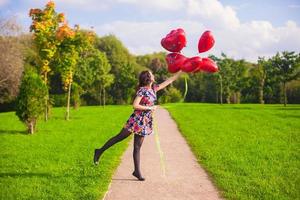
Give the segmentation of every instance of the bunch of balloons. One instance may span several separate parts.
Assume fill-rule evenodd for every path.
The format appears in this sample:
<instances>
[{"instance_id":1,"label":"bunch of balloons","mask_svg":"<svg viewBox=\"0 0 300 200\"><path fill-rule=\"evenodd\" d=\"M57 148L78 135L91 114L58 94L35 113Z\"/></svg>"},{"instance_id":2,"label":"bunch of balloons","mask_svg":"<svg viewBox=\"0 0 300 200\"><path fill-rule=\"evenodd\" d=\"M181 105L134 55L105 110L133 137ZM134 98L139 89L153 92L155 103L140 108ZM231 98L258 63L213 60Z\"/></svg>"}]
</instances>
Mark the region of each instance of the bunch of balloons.
<instances>
[{"instance_id":1,"label":"bunch of balloons","mask_svg":"<svg viewBox=\"0 0 300 200\"><path fill-rule=\"evenodd\" d=\"M161 45L167 50L171 52L166 56L166 60L168 65L168 71L171 73L175 73L180 70L187 72L191 72L195 73L201 71L212 73L217 72L218 68L216 64L212 59L208 58L202 58L198 56L193 56L195 57L187 58L179 52L186 46L186 39L184 30L181 28L177 29L172 31L164 37L161 41ZM198 52L201 53L205 52L212 48L215 42L214 38L211 31L205 31L201 36L198 43Z\"/></svg>"}]
</instances>

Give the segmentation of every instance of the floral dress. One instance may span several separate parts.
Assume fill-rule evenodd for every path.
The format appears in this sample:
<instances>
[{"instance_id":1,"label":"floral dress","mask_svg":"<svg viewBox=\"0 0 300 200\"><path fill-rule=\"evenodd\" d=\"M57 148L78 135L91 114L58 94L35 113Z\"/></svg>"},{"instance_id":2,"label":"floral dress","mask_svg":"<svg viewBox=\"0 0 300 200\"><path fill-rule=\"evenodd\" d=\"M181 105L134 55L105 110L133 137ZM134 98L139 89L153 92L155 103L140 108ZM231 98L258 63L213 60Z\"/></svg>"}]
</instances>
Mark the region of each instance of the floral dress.
<instances>
[{"instance_id":1,"label":"floral dress","mask_svg":"<svg viewBox=\"0 0 300 200\"><path fill-rule=\"evenodd\" d=\"M154 133L153 128L153 111L151 110L134 110L134 111L130 116L126 123L125 122L124 128L136 134L144 136L149 135L152 133ZM140 105L147 106L151 106L155 105L155 101L157 100L156 94L158 86L158 84L153 84L151 89L146 87L140 87L136 93L136 95L142 97L141 102L140 100Z\"/></svg>"}]
</instances>

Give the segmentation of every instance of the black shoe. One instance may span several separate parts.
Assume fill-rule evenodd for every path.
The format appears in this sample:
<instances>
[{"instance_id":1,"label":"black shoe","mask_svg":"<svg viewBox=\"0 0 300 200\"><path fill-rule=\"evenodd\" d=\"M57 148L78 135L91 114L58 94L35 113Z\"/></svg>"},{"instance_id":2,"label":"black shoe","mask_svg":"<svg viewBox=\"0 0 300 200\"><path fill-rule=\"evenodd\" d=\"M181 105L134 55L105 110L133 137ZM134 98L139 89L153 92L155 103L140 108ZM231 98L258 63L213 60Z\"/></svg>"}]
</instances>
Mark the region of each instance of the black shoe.
<instances>
[{"instance_id":1,"label":"black shoe","mask_svg":"<svg viewBox=\"0 0 300 200\"><path fill-rule=\"evenodd\" d=\"M135 171L131 174L137 178L139 179L137 180L143 181L146 179L144 178L140 175L138 175Z\"/></svg>"},{"instance_id":2,"label":"black shoe","mask_svg":"<svg viewBox=\"0 0 300 200\"><path fill-rule=\"evenodd\" d=\"M98 161L102 153L100 149L95 149L94 152L94 164L97 165L100 163Z\"/></svg>"}]
</instances>

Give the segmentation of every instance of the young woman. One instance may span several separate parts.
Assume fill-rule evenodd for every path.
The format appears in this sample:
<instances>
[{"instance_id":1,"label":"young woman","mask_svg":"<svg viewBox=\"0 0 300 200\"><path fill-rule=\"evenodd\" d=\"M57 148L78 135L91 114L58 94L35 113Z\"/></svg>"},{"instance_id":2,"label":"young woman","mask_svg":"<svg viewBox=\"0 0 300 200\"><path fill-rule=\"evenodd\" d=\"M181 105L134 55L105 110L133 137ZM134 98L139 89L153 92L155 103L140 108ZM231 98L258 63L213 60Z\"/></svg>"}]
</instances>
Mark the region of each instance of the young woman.
<instances>
[{"instance_id":1,"label":"young woman","mask_svg":"<svg viewBox=\"0 0 300 200\"><path fill-rule=\"evenodd\" d=\"M129 118L121 130L118 134L111 138L99 149L95 149L94 154L94 164L98 166L98 161L103 152L115 144L123 140L128 137L132 133L134 133L134 148L133 152L134 168L132 175L139 179L137 180L143 181L146 179L142 177L140 169L140 149L142 145L145 136L150 135L153 131L153 113L156 109L155 102L157 99L156 92L164 88L177 79L183 72L181 71L177 72L176 74L169 78L161 84L155 84L155 78L151 71L145 70L140 73L139 78L139 83L135 98L133 103L133 107L134 111Z\"/></svg>"}]
</instances>

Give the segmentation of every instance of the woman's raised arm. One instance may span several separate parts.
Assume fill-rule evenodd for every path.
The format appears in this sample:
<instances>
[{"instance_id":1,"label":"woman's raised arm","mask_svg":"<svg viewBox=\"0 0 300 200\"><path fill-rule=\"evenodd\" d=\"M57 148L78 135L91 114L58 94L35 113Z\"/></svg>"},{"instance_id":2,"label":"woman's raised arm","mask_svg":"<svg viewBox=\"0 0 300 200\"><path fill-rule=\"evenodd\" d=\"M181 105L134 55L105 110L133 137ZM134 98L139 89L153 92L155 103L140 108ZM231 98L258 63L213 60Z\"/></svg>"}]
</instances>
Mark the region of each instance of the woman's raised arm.
<instances>
[{"instance_id":1,"label":"woman's raised arm","mask_svg":"<svg viewBox=\"0 0 300 200\"><path fill-rule=\"evenodd\" d=\"M176 71L175 75L174 75L171 77L170 77L166 80L160 84L158 84L158 86L157 91L162 89L169 85L170 84L177 79L180 75L184 73L184 72L181 71L181 70L177 72Z\"/></svg>"}]
</instances>

